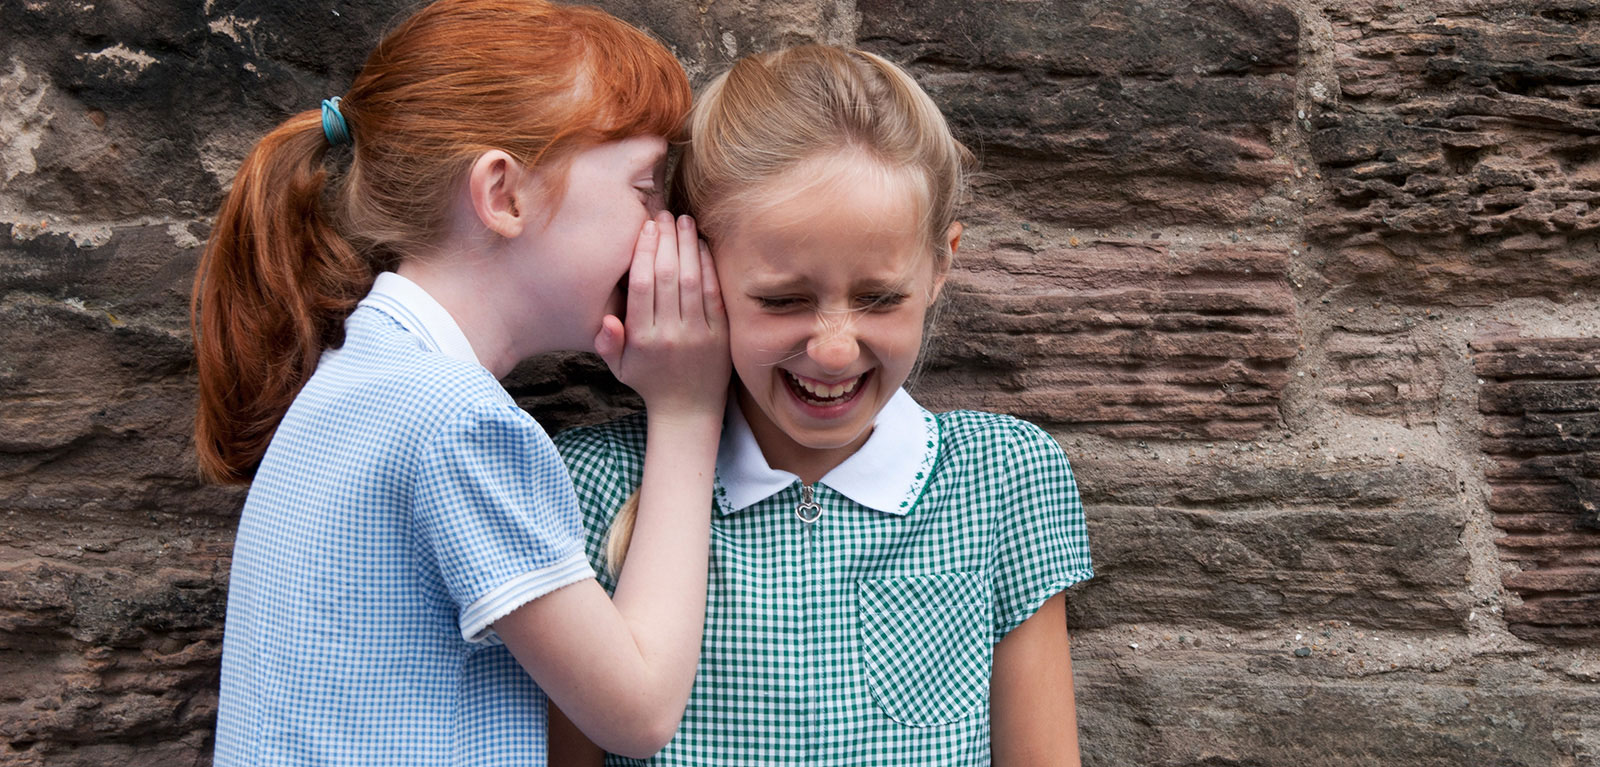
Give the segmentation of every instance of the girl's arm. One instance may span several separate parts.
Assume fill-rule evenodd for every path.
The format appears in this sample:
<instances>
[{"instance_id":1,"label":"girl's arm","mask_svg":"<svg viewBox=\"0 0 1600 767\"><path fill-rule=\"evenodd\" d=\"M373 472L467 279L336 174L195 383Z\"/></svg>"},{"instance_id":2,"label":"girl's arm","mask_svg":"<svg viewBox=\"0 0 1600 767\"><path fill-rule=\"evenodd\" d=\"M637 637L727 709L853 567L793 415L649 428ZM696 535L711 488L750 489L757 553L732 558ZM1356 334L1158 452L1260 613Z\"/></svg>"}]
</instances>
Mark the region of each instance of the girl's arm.
<instances>
[{"instance_id":1,"label":"girl's arm","mask_svg":"<svg viewBox=\"0 0 1600 767\"><path fill-rule=\"evenodd\" d=\"M629 279L626 326L609 316L595 346L617 377L640 394L647 406L647 444L638 515L629 559L611 599L593 578L534 599L495 623L494 630L539 685L578 729L607 751L641 759L656 753L675 733L693 683L704 620L712 480L730 370L722 305L708 253L700 245L691 222L662 214L641 233Z\"/></svg>"},{"instance_id":2,"label":"girl's arm","mask_svg":"<svg viewBox=\"0 0 1600 767\"><path fill-rule=\"evenodd\" d=\"M1047 600L1034 615L1009 633L995 646L991 683L991 742L992 764L996 767L1032 767L1040 765L1078 767L1080 759L1064 591Z\"/></svg>"}]
</instances>

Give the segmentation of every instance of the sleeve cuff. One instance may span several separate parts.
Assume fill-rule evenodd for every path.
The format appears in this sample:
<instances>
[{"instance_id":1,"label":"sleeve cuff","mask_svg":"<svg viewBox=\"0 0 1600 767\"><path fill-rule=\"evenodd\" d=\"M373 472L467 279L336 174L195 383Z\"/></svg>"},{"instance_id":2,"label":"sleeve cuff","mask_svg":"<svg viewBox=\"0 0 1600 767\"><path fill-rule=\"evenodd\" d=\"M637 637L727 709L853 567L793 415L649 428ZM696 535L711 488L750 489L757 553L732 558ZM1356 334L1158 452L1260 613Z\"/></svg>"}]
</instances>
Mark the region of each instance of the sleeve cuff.
<instances>
[{"instance_id":1,"label":"sleeve cuff","mask_svg":"<svg viewBox=\"0 0 1600 767\"><path fill-rule=\"evenodd\" d=\"M1047 600L1074 584L1090 579L1094 575L1092 565L1070 571L1051 581L1030 595L1016 607L1006 613L997 615L996 620L994 639L997 643L1018 626L1034 615Z\"/></svg>"},{"instance_id":2,"label":"sleeve cuff","mask_svg":"<svg viewBox=\"0 0 1600 767\"><path fill-rule=\"evenodd\" d=\"M528 602L563 587L595 576L587 558L581 550L555 564L540 570L525 573L508 581L477 600L462 613L459 624L464 640L470 643L493 645L501 644L501 639L492 631L492 624Z\"/></svg>"}]
</instances>

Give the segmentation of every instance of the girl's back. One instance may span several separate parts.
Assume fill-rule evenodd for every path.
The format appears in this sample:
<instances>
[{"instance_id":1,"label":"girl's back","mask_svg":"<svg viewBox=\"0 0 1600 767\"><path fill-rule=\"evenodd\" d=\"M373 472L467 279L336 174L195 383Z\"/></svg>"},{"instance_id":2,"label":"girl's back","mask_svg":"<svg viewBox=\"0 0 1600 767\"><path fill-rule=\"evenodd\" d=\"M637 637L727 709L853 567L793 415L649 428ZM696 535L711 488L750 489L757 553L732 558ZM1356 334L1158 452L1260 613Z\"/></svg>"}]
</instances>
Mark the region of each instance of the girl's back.
<instances>
[{"instance_id":1,"label":"girl's back","mask_svg":"<svg viewBox=\"0 0 1600 767\"><path fill-rule=\"evenodd\" d=\"M504 647L469 645L485 632L493 610L479 603L484 584L503 578L537 589L536 580L564 583L589 577L591 571L574 544L576 513L569 482L545 436L482 366L420 345L401 322L369 299L347 321L344 347L327 352L280 425L255 479L241 518L232 567L217 744L219 761L255 764L358 762L479 763L473 749L526 751L541 747L543 695ZM429 496L432 490L459 486L449 476L457 471L504 472L497 502ZM461 445L493 440L496 451L472 451L474 466L460 466ZM504 458L500 466L483 463L497 454Z\"/></svg>"}]
</instances>

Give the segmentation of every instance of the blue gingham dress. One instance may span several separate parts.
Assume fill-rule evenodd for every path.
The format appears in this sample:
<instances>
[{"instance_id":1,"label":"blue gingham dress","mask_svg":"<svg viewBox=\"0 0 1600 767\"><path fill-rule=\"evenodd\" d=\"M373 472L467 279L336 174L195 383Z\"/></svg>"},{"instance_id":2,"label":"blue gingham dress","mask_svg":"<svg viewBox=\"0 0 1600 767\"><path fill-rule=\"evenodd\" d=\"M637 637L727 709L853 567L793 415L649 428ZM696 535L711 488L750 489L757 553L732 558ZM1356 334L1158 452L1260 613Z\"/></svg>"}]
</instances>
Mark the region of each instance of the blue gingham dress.
<instances>
[{"instance_id":1,"label":"blue gingham dress","mask_svg":"<svg viewBox=\"0 0 1600 767\"><path fill-rule=\"evenodd\" d=\"M224 643L215 765L235 765L544 765L546 758L546 702L543 694L491 631L490 624L532 598L594 575L583 552L578 509L569 477L544 430L517 406L488 371L472 362L443 355L398 302L371 295L347 320L345 345L325 358L282 421L252 485L240 522L232 567Z\"/></svg>"}]
</instances>

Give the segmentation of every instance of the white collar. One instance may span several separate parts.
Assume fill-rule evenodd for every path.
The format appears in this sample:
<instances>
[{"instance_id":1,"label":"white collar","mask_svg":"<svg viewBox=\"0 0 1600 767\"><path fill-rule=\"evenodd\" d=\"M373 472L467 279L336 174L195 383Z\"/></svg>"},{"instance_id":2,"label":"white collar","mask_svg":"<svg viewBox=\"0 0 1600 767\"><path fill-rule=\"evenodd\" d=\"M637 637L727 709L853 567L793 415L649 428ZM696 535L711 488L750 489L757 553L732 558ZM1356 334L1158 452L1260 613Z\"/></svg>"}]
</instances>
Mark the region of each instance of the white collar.
<instances>
[{"instance_id":1,"label":"white collar","mask_svg":"<svg viewBox=\"0 0 1600 767\"><path fill-rule=\"evenodd\" d=\"M904 515L913 507L925 484L938 449L939 437L936 419L901 388L877 415L872 433L862 447L821 478L820 482L863 506L894 515ZM716 498L722 515L738 512L785 489L799 479L795 474L770 467L735 399L730 397L718 456Z\"/></svg>"},{"instance_id":2,"label":"white collar","mask_svg":"<svg viewBox=\"0 0 1600 767\"><path fill-rule=\"evenodd\" d=\"M418 338L424 348L458 360L481 365L470 343L448 311L417 283L394 272L384 272L378 275L369 293L357 306L372 306L394 319L407 331Z\"/></svg>"}]
</instances>

